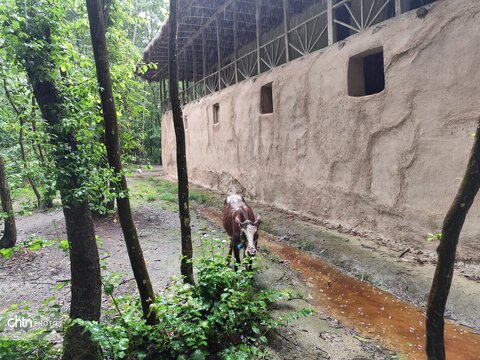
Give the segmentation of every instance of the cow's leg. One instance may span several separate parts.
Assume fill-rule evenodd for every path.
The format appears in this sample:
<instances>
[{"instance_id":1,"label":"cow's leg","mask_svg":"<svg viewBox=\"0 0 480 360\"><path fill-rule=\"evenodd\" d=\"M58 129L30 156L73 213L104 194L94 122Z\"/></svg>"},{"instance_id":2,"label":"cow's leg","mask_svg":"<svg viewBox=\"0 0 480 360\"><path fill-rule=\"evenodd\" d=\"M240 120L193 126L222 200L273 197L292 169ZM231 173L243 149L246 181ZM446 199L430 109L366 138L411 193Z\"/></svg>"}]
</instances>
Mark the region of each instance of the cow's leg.
<instances>
[{"instance_id":1,"label":"cow's leg","mask_svg":"<svg viewBox=\"0 0 480 360\"><path fill-rule=\"evenodd\" d=\"M247 271L252 271L252 269L253 257L249 256L248 259L248 264L246 266Z\"/></svg>"},{"instance_id":2,"label":"cow's leg","mask_svg":"<svg viewBox=\"0 0 480 360\"><path fill-rule=\"evenodd\" d=\"M235 272L237 269L237 265L241 264L240 257L239 249L235 246L234 247L233 251L234 253L235 259L234 268Z\"/></svg>"},{"instance_id":3,"label":"cow's leg","mask_svg":"<svg viewBox=\"0 0 480 360\"><path fill-rule=\"evenodd\" d=\"M234 246L230 245L229 254L228 252L226 266L229 266L231 262L232 256L232 251L233 247Z\"/></svg>"}]
</instances>

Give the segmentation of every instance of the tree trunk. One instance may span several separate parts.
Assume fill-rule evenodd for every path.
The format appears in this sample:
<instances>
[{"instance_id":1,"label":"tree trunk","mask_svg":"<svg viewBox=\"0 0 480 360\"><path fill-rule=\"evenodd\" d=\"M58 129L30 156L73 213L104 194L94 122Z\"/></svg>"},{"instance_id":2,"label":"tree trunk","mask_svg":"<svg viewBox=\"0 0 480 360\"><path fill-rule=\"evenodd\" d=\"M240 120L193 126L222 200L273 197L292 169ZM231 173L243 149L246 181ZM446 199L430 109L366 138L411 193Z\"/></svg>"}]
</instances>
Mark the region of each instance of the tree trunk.
<instances>
[{"instance_id":1,"label":"tree trunk","mask_svg":"<svg viewBox=\"0 0 480 360\"><path fill-rule=\"evenodd\" d=\"M16 113L19 119L20 124L19 135L19 142L21 153L21 157L26 175L28 181L37 199L37 207L40 208L41 206L41 196L33 180L29 174L28 164L27 164L25 152L23 139L24 129L23 130L24 122L24 114L18 109L13 100L7 86L5 78L3 79L3 85L6 96L15 113Z\"/></svg>"},{"instance_id":2,"label":"tree trunk","mask_svg":"<svg viewBox=\"0 0 480 360\"><path fill-rule=\"evenodd\" d=\"M119 187L125 195L117 198L117 206L119 219L124 236L130 261L141 299L143 314L148 324L157 324L156 312L150 310L150 306L155 300L154 294L133 219L128 194L128 188L125 176L123 175L118 130L118 126L111 82L105 33L106 31L101 0L86 0L93 48L98 82L101 90L100 94L103 112L105 131L105 140L109 164L114 169L115 175L121 175Z\"/></svg>"},{"instance_id":3,"label":"tree trunk","mask_svg":"<svg viewBox=\"0 0 480 360\"><path fill-rule=\"evenodd\" d=\"M428 300L427 309L426 322L427 342L426 347L427 355L429 360L445 360L444 333L444 316L446 304L452 281L456 252L459 236L468 212L480 187L480 119L479 121L473 146L465 174L456 196L444 220L442 231L442 236L437 250L438 256L438 260Z\"/></svg>"},{"instance_id":4,"label":"tree trunk","mask_svg":"<svg viewBox=\"0 0 480 360\"><path fill-rule=\"evenodd\" d=\"M172 111L176 140L176 152L178 185L178 191L179 211L181 227L181 242L182 248L181 273L185 282L193 285L194 281L192 260L193 255L190 220L189 203L189 190L187 166L186 154L185 135L182 113L178 92L177 53L176 43L177 31L177 0L170 0L170 6L169 27L169 49L168 53L169 61L169 89L172 107Z\"/></svg>"},{"instance_id":5,"label":"tree trunk","mask_svg":"<svg viewBox=\"0 0 480 360\"><path fill-rule=\"evenodd\" d=\"M52 183L50 174L50 170L47 166L47 162L45 157L43 148L42 143L39 139L37 132L36 119L35 120L36 112L36 104L35 97L32 89L31 104L31 126L35 137L32 145L35 150L35 144L37 149L37 154L42 166L45 176L47 180L45 184L45 188L43 194L43 205L47 208L53 207L53 200L56 194L56 191ZM29 84L31 88L31 84L29 83Z\"/></svg>"},{"instance_id":6,"label":"tree trunk","mask_svg":"<svg viewBox=\"0 0 480 360\"><path fill-rule=\"evenodd\" d=\"M54 67L54 63L48 47L43 47L41 56L37 56L35 61L25 61L25 67L43 118L48 122L48 130L55 145L55 164L58 170L57 175L57 185L61 186L60 190L63 204L68 239L70 246L71 286L72 295L70 309L70 318L76 318L99 321L100 317L101 295L100 264L94 228L87 199L74 199L73 192L80 186L76 172L77 168L71 162L72 155L77 151L77 144L74 134L70 131L64 131L61 124L61 120L65 113L63 101L53 81L45 77L39 69L48 69ZM69 326L65 334L63 359L93 359L101 358L99 346L90 339L89 333L84 333L82 328L78 326ZM51 44L50 28L46 24L42 27L32 28L27 31L32 31L31 38L43 38L47 43Z\"/></svg>"},{"instance_id":7,"label":"tree trunk","mask_svg":"<svg viewBox=\"0 0 480 360\"><path fill-rule=\"evenodd\" d=\"M35 107L36 105L35 98L32 94L31 103L31 122L32 130L36 137L37 137L36 123L35 120ZM41 162L43 168L46 168L46 163L43 148L40 142L39 141L38 143L36 138L35 143L37 146L39 158Z\"/></svg>"},{"instance_id":8,"label":"tree trunk","mask_svg":"<svg viewBox=\"0 0 480 360\"><path fill-rule=\"evenodd\" d=\"M0 238L0 249L7 248L11 248L15 246L17 236L16 227L13 209L6 174L4 162L2 156L0 156L0 196L2 208L2 212L6 213L8 215L4 220L4 232L2 238Z\"/></svg>"},{"instance_id":9,"label":"tree trunk","mask_svg":"<svg viewBox=\"0 0 480 360\"><path fill-rule=\"evenodd\" d=\"M28 181L36 197L37 201L37 208L41 208L42 205L41 196L35 184L35 183L29 173L28 163L27 163L26 159L24 143L23 139L24 135L24 128L23 130L24 122L23 115L19 115L20 124L19 137L19 142L21 154L21 157L26 175Z\"/></svg>"},{"instance_id":10,"label":"tree trunk","mask_svg":"<svg viewBox=\"0 0 480 360\"><path fill-rule=\"evenodd\" d=\"M72 292L70 312L70 317L74 319L79 318L85 320L99 321L100 313L101 288L99 259L93 221L90 212L88 202L85 201L79 204L64 206L63 210L66 222L67 234L70 246L71 278L71 286ZM67 329L64 340L63 360L96 359L101 356L98 345L91 342L89 333L83 333L84 329L79 326L72 326Z\"/></svg>"}]
</instances>

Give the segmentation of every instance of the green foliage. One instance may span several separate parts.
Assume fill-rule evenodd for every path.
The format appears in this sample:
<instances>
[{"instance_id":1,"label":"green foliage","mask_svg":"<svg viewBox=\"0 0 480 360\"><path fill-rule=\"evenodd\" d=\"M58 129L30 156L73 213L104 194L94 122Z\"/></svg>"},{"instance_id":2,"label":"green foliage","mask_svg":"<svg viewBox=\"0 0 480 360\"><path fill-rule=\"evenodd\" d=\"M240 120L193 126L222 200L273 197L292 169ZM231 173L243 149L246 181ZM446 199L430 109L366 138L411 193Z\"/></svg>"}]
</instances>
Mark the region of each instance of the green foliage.
<instances>
[{"instance_id":1,"label":"green foliage","mask_svg":"<svg viewBox=\"0 0 480 360\"><path fill-rule=\"evenodd\" d=\"M27 174L34 182L47 203L51 203L56 194L56 188L60 190L66 202L89 200L94 211L101 214L106 212L106 205L115 195L122 196L108 186L116 181L108 168L103 141L103 124L85 2L80 0L51 1L47 0L4 0L0 6L0 73L20 114L16 113L7 99L4 89L0 85L0 148L8 161L9 179L15 199L16 189L24 187ZM145 83L137 76L136 71L142 67L140 50L144 48L150 34L157 31L167 5L147 0L112 2L109 13L107 37L112 78L119 119L122 154L125 162L138 162L147 160L160 161L160 116L158 104L159 88ZM48 129L33 98L31 85L24 70L28 69L41 79L53 81L64 104L56 110L61 119L58 125ZM77 148L71 149L63 145L57 146L68 132L75 132ZM21 161L18 140L20 130L23 134L26 162ZM64 191L71 179L77 179L74 191L68 193ZM49 37L44 35L48 27Z\"/></svg>"},{"instance_id":2,"label":"green foliage","mask_svg":"<svg viewBox=\"0 0 480 360\"><path fill-rule=\"evenodd\" d=\"M25 319L30 322L27 327L21 327L13 333L4 333L9 335L0 336L0 359L17 360L52 360L60 359L62 348L58 343L53 342L48 338L52 330L61 330L61 326L67 314L61 312L61 306L54 301L54 296L43 301L41 306L34 315L30 315L30 308L27 303L17 304L12 305L0 313L0 330L4 330L9 321L13 319Z\"/></svg>"},{"instance_id":3,"label":"green foliage","mask_svg":"<svg viewBox=\"0 0 480 360\"><path fill-rule=\"evenodd\" d=\"M427 236L426 240L429 242L434 241L440 241L442 238L442 233L428 233Z\"/></svg>"},{"instance_id":4,"label":"green foliage","mask_svg":"<svg viewBox=\"0 0 480 360\"><path fill-rule=\"evenodd\" d=\"M236 359L267 358L267 353L260 348L267 340L265 335L268 330L278 326L285 321L273 319L268 309L269 305L279 300L289 298L289 291L256 291L253 287L253 273L242 269L236 272L226 266L224 256L217 254L198 261L196 265L198 272L198 285L194 287L177 281L172 287L158 297L153 305L158 315L159 324L155 326L145 325L138 302L133 302L130 297L118 297L115 304L117 308L109 313L113 316L109 320L101 323L77 320L73 322L86 327L94 340L100 344L104 353L113 358L158 359L209 359L213 358ZM114 286L109 281L104 288L107 294L113 293Z\"/></svg>"},{"instance_id":5,"label":"green foliage","mask_svg":"<svg viewBox=\"0 0 480 360\"><path fill-rule=\"evenodd\" d=\"M158 179L149 178L146 180L140 179L135 182L132 187L134 189L133 193L133 197L142 199L148 202L159 200L171 203L178 203L178 188L177 184L169 181ZM205 204L208 200L208 196L201 191L189 190L189 197L190 201L194 201L200 204Z\"/></svg>"},{"instance_id":6,"label":"green foliage","mask_svg":"<svg viewBox=\"0 0 480 360\"><path fill-rule=\"evenodd\" d=\"M46 240L38 236L34 235L29 235L24 243L18 244L12 248L4 249L0 249L0 255L6 259L8 259L12 257L14 253L21 249L28 249L32 251L39 250L41 248L48 247L54 244L55 240Z\"/></svg>"},{"instance_id":7,"label":"green foliage","mask_svg":"<svg viewBox=\"0 0 480 360\"><path fill-rule=\"evenodd\" d=\"M40 330L34 332L30 332L18 339L0 337L0 359L17 360L56 360L60 359L62 349L44 337L44 332Z\"/></svg>"}]
</instances>

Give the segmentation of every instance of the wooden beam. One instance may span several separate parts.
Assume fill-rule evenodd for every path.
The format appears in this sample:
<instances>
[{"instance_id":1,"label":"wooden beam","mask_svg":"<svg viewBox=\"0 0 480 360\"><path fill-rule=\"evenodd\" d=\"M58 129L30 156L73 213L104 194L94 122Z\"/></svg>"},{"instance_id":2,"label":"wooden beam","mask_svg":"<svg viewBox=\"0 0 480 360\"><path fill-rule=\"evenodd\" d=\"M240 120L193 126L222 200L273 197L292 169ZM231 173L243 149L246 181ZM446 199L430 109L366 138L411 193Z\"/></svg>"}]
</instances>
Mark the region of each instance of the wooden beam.
<instances>
[{"instance_id":1,"label":"wooden beam","mask_svg":"<svg viewBox=\"0 0 480 360\"><path fill-rule=\"evenodd\" d=\"M401 0L395 0L395 16L399 16L402 12L402 7Z\"/></svg>"},{"instance_id":2,"label":"wooden beam","mask_svg":"<svg viewBox=\"0 0 480 360\"><path fill-rule=\"evenodd\" d=\"M238 42L237 25L238 27L237 20L237 12L236 10L237 0L233 0L233 26L234 46L234 63L235 79L235 83L238 83L238 67L237 60Z\"/></svg>"},{"instance_id":3,"label":"wooden beam","mask_svg":"<svg viewBox=\"0 0 480 360\"><path fill-rule=\"evenodd\" d=\"M221 90L221 55L220 36L220 22L219 13L216 18L216 28L217 48L217 62L218 82L218 90Z\"/></svg>"},{"instance_id":4,"label":"wooden beam","mask_svg":"<svg viewBox=\"0 0 480 360\"><path fill-rule=\"evenodd\" d=\"M217 17L222 13L223 13L228 6L232 4L234 0L227 0L223 5L219 7L217 11L203 24L201 28L190 37L190 40L186 42L182 49L191 45L191 44L194 40L195 39L201 35L203 31L211 25L213 21L216 21Z\"/></svg>"},{"instance_id":5,"label":"wooden beam","mask_svg":"<svg viewBox=\"0 0 480 360\"><path fill-rule=\"evenodd\" d=\"M260 46L261 26L261 0L256 0L255 3L255 8L256 16L255 14L256 22L256 32L257 52L257 71L259 75L261 73L260 68L261 70L260 50Z\"/></svg>"},{"instance_id":6,"label":"wooden beam","mask_svg":"<svg viewBox=\"0 0 480 360\"><path fill-rule=\"evenodd\" d=\"M283 4L284 24L284 38L285 44L286 62L289 62L289 45L288 34L290 17L289 8L289 0L283 0Z\"/></svg>"},{"instance_id":7,"label":"wooden beam","mask_svg":"<svg viewBox=\"0 0 480 360\"><path fill-rule=\"evenodd\" d=\"M206 80L205 80L207 75L206 60L206 54L205 43L206 41L205 36L205 32L203 28L202 33L202 55L203 75L203 88L202 95L203 97L206 93Z\"/></svg>"},{"instance_id":8,"label":"wooden beam","mask_svg":"<svg viewBox=\"0 0 480 360\"><path fill-rule=\"evenodd\" d=\"M332 45L334 43L333 28L333 0L327 0L327 27L328 45Z\"/></svg>"}]
</instances>

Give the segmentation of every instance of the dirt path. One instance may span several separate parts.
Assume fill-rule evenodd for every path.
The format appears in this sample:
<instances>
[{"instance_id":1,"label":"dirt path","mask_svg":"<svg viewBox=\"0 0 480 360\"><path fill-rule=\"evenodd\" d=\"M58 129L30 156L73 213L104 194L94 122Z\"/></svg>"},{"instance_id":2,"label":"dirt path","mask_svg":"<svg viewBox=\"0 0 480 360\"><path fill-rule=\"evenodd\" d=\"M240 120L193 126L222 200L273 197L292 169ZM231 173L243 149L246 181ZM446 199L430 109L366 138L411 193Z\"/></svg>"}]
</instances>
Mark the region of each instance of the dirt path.
<instances>
[{"instance_id":1,"label":"dirt path","mask_svg":"<svg viewBox=\"0 0 480 360\"><path fill-rule=\"evenodd\" d=\"M299 320L270 335L272 343L271 350L276 359L402 359L401 355L396 356L395 352L405 348L386 343L394 352L385 349L375 338L376 334L358 332L358 324L350 323L344 317L340 322L331 315L341 317L324 304L320 307L318 298L312 289L313 281L303 273L295 270L294 259L286 261L273 247L261 248L260 264L261 270L256 279L258 286L268 288L289 288L298 293L298 299L289 302L274 310L280 314L292 310L314 305L320 309L317 315ZM348 274L374 284L420 306L424 304L432 267L427 261L421 266L411 254L399 258L395 251L389 250L394 256L374 249L376 244L362 239L333 232L293 216L260 204L254 204L255 210L262 215L264 229L280 240L279 244L294 245L308 251L308 257L321 257ZM160 168L144 170L129 179L134 209L134 215L143 249L154 287L157 292L169 284L171 276L179 274L180 239L178 218L175 202L160 194L152 178L159 179L164 178ZM8 260L0 259L0 299L1 309L22 301L28 301L35 310L43 299L53 296L68 310L70 290L68 285L60 289L55 288L69 278L69 262L67 254L54 245L34 251L21 250ZM124 282L118 292L136 292L119 224L112 219L96 220L96 231L102 240L101 255L111 271L123 273ZM462 276L456 275L449 303L449 313L452 318L475 329L480 329L480 285ZM193 202L192 229L196 254L205 251L201 240L205 238L227 240L223 230L205 213L205 208L220 210L223 200L223 195L193 188L197 191L208 196L204 205ZM31 235L58 241L66 238L63 215L59 208L47 213L39 213L18 218L19 242L25 241ZM475 271L469 270L476 277Z\"/></svg>"}]
</instances>

